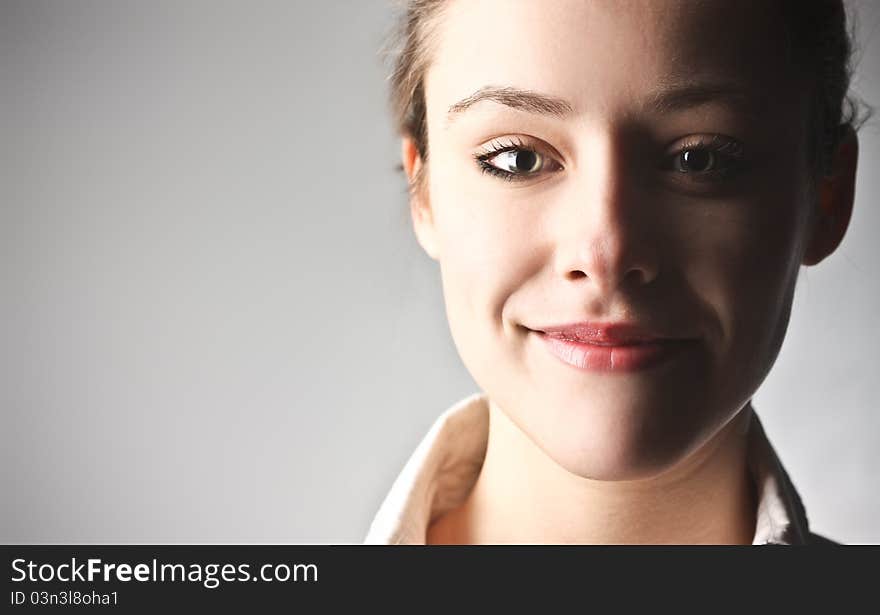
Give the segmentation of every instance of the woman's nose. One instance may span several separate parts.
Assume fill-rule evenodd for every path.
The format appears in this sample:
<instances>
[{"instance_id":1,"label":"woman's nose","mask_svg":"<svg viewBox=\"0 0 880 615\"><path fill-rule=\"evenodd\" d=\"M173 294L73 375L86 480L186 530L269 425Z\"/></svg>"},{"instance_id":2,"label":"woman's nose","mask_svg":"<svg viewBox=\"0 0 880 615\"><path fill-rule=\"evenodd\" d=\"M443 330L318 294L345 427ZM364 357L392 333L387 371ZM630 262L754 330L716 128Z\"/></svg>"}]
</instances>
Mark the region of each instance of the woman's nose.
<instances>
[{"instance_id":1,"label":"woman's nose","mask_svg":"<svg viewBox=\"0 0 880 615\"><path fill-rule=\"evenodd\" d=\"M612 293L625 285L639 286L651 283L659 274L659 256L657 249L658 220L651 210L646 193L639 188L640 184L628 168L624 153L610 141L605 145L592 151L593 155L582 170L573 177L561 208L563 214L559 226L562 239L558 245L559 252L558 269L567 281L592 285L603 295Z\"/></svg>"}]
</instances>

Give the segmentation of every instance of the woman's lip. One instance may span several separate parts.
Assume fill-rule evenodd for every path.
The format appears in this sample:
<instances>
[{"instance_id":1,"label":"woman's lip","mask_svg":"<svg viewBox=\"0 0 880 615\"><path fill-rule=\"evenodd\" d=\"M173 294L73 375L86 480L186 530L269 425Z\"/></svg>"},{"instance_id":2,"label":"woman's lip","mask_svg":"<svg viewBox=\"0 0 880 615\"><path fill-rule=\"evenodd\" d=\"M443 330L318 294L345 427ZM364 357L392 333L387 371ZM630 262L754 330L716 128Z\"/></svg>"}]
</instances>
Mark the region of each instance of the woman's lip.
<instances>
[{"instance_id":1,"label":"woman's lip","mask_svg":"<svg viewBox=\"0 0 880 615\"><path fill-rule=\"evenodd\" d=\"M591 341L587 342L572 340L556 334L551 335L541 331L535 331L541 338L550 354L565 363L581 370L607 372L624 372L635 371L649 368L672 359L693 345L694 339L663 339L657 338L625 343L615 343Z\"/></svg>"},{"instance_id":2,"label":"woman's lip","mask_svg":"<svg viewBox=\"0 0 880 615\"><path fill-rule=\"evenodd\" d=\"M578 322L560 325L536 328L535 331L556 338L598 345L624 345L660 341L670 338L671 336L659 333L650 327L633 322L613 321L609 322Z\"/></svg>"},{"instance_id":3,"label":"woman's lip","mask_svg":"<svg viewBox=\"0 0 880 615\"><path fill-rule=\"evenodd\" d=\"M549 338L596 346L626 346L644 344L666 341L672 341L663 338L647 337L636 339L623 339L608 337L589 339L582 339L564 334L550 333L538 331L541 334Z\"/></svg>"}]
</instances>

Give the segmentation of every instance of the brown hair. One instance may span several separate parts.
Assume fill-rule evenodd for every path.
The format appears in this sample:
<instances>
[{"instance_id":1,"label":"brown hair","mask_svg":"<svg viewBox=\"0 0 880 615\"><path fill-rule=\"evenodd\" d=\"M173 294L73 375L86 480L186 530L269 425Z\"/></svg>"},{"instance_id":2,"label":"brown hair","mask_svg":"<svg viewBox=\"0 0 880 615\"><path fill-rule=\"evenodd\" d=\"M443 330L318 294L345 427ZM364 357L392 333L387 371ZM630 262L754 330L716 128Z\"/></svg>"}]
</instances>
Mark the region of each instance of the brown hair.
<instances>
[{"instance_id":1,"label":"brown hair","mask_svg":"<svg viewBox=\"0 0 880 615\"><path fill-rule=\"evenodd\" d=\"M390 77L390 102L394 121L399 135L412 137L423 164L410 185L411 193L422 188L424 183L428 151L424 83L424 77L431 59L430 55L435 37L436 25L442 17L442 10L447 0L397 0L395 4L403 6L394 29L383 52L392 57L393 67ZM397 168L402 171L402 164Z\"/></svg>"},{"instance_id":2,"label":"brown hair","mask_svg":"<svg viewBox=\"0 0 880 615\"><path fill-rule=\"evenodd\" d=\"M784 36L789 60L812 79L810 132L814 135L808 156L812 177L831 173L831 157L841 137L848 128L856 130L870 117L872 109L849 93L852 74L853 36L847 31L847 17L843 0L781 0L784 23L787 27ZM411 137L423 162L420 171L410 184L410 191L422 189L429 152L425 112L424 77L430 62L437 25L447 0L396 0L402 8L396 27L384 51L392 56L393 68L390 78L390 100L394 121L400 135Z\"/></svg>"},{"instance_id":3,"label":"brown hair","mask_svg":"<svg viewBox=\"0 0 880 615\"><path fill-rule=\"evenodd\" d=\"M787 26L784 34L788 61L811 79L810 133L814 136L807 153L812 177L832 174L831 158L844 132L849 129L858 130L872 114L872 109L849 91L854 68L853 56L855 35L855 13L850 24L853 33L848 32L847 15L843 0L782 0L783 23Z\"/></svg>"}]
</instances>

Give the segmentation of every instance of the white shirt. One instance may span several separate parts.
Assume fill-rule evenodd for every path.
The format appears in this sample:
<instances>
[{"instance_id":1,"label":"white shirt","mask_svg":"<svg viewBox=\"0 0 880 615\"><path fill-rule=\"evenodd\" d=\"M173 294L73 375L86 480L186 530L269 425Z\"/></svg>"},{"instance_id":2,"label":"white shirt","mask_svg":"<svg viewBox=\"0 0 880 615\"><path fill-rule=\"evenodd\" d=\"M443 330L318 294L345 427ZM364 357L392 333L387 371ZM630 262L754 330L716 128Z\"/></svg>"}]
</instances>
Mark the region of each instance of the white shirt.
<instances>
[{"instance_id":1,"label":"white shirt","mask_svg":"<svg viewBox=\"0 0 880 615\"><path fill-rule=\"evenodd\" d=\"M425 544L428 527L433 520L462 504L475 483L486 453L489 428L489 408L486 393L476 393L456 403L440 415L407 461L373 519L364 542L368 544ZM804 507L800 498L768 439L755 412L750 426L747 458L750 474L755 483L758 499L755 534L752 544L837 544L828 539L810 532Z\"/></svg>"}]
</instances>

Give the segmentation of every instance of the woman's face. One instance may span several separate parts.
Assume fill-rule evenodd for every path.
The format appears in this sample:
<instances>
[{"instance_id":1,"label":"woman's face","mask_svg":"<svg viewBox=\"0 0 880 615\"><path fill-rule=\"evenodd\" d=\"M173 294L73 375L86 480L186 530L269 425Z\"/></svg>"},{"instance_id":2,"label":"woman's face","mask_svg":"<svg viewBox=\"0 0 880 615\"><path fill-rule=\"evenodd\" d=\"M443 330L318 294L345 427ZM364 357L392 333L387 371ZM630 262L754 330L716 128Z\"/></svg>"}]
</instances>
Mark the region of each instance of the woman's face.
<instances>
[{"instance_id":1,"label":"woman's face","mask_svg":"<svg viewBox=\"0 0 880 615\"><path fill-rule=\"evenodd\" d=\"M792 296L810 225L807 185L805 94L784 62L778 18L771 2L625 2L462 0L449 2L440 21L425 82L429 152L426 192L416 204L415 227L422 246L439 262L450 329L464 364L492 400L551 458L577 475L600 479L647 478L673 466L717 433L753 395L775 360L787 325ZM553 343L541 331L574 323L593 323L580 331L595 344ZM607 325L631 324L655 342L634 350L624 331Z\"/></svg>"}]
</instances>

